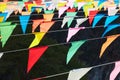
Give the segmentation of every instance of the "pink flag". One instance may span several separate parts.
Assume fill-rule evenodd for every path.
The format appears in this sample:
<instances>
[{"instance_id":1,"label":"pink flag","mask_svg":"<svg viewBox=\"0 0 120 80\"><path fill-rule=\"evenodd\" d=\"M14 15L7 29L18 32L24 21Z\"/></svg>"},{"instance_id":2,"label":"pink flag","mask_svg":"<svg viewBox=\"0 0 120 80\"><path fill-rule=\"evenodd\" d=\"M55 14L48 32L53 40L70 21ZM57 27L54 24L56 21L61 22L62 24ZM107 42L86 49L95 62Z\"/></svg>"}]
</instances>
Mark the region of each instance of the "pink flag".
<instances>
[{"instance_id":1,"label":"pink flag","mask_svg":"<svg viewBox=\"0 0 120 80\"><path fill-rule=\"evenodd\" d=\"M120 71L120 61L116 62L115 61L115 66L113 70L110 75L110 80L115 80L115 79L119 73Z\"/></svg>"},{"instance_id":2,"label":"pink flag","mask_svg":"<svg viewBox=\"0 0 120 80\"><path fill-rule=\"evenodd\" d=\"M80 30L85 29L85 27L82 27L78 28L69 28L68 32L67 41L68 42L72 37L73 36Z\"/></svg>"},{"instance_id":3,"label":"pink flag","mask_svg":"<svg viewBox=\"0 0 120 80\"><path fill-rule=\"evenodd\" d=\"M69 7L67 7L61 7L59 10L59 19L60 17L68 8Z\"/></svg>"},{"instance_id":4,"label":"pink flag","mask_svg":"<svg viewBox=\"0 0 120 80\"><path fill-rule=\"evenodd\" d=\"M82 2L78 3L78 10L80 10L83 5L84 7L85 3L86 2Z\"/></svg>"},{"instance_id":5,"label":"pink flag","mask_svg":"<svg viewBox=\"0 0 120 80\"><path fill-rule=\"evenodd\" d=\"M71 8L73 8L74 2L69 2L65 5Z\"/></svg>"}]
</instances>

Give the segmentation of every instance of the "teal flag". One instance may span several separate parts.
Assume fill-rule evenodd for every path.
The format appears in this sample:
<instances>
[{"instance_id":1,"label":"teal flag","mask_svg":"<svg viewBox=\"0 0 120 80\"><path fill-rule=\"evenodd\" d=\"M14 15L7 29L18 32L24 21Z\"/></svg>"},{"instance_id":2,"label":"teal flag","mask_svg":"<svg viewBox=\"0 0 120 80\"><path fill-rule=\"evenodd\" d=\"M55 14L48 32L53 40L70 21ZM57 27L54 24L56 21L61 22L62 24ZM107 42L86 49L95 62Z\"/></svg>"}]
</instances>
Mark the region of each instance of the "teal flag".
<instances>
[{"instance_id":1,"label":"teal flag","mask_svg":"<svg viewBox=\"0 0 120 80\"><path fill-rule=\"evenodd\" d=\"M0 27L0 32L2 39L1 37L2 46L3 48L9 38L13 31L16 26L16 24L13 25L11 25Z\"/></svg>"},{"instance_id":2,"label":"teal flag","mask_svg":"<svg viewBox=\"0 0 120 80\"><path fill-rule=\"evenodd\" d=\"M74 19L74 18L77 13L78 12L67 12L67 17L71 18L68 20L68 28L69 28L71 24Z\"/></svg>"},{"instance_id":3,"label":"teal flag","mask_svg":"<svg viewBox=\"0 0 120 80\"><path fill-rule=\"evenodd\" d=\"M44 13L47 14L51 14L55 11L53 10L45 10Z\"/></svg>"},{"instance_id":4,"label":"teal flag","mask_svg":"<svg viewBox=\"0 0 120 80\"><path fill-rule=\"evenodd\" d=\"M72 45L69 50L67 56L67 60L66 64L68 64L71 59L77 51L86 41L87 40L82 40L84 41L73 42L71 43Z\"/></svg>"}]
</instances>

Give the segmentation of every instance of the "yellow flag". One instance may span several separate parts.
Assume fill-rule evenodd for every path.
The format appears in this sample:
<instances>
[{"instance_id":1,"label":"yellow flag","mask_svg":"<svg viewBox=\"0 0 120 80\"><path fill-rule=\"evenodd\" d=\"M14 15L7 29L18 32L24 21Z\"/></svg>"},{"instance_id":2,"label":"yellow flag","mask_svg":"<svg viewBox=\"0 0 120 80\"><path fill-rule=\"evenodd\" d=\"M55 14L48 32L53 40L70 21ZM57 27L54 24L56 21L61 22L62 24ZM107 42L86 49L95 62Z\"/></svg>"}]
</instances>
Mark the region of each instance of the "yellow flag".
<instances>
[{"instance_id":1,"label":"yellow flag","mask_svg":"<svg viewBox=\"0 0 120 80\"><path fill-rule=\"evenodd\" d=\"M100 57L101 58L104 52L111 43L119 36L120 36L120 35L115 35L113 36L107 37L107 41L103 44L101 50L99 58Z\"/></svg>"},{"instance_id":2,"label":"yellow flag","mask_svg":"<svg viewBox=\"0 0 120 80\"><path fill-rule=\"evenodd\" d=\"M83 6L83 8L86 18L89 14L89 11L88 13L89 9L90 9L94 7L94 5L90 3L91 4L87 4Z\"/></svg>"},{"instance_id":3,"label":"yellow flag","mask_svg":"<svg viewBox=\"0 0 120 80\"><path fill-rule=\"evenodd\" d=\"M31 8L37 5L35 4L28 4L28 11L31 12Z\"/></svg>"},{"instance_id":4,"label":"yellow flag","mask_svg":"<svg viewBox=\"0 0 120 80\"><path fill-rule=\"evenodd\" d=\"M34 40L33 41L30 45L29 48L31 48L38 45L44 36L46 34L43 32L37 32L33 33L35 36Z\"/></svg>"},{"instance_id":5,"label":"yellow flag","mask_svg":"<svg viewBox=\"0 0 120 80\"><path fill-rule=\"evenodd\" d=\"M0 22L3 22L4 18L5 17L0 17Z\"/></svg>"},{"instance_id":6,"label":"yellow flag","mask_svg":"<svg viewBox=\"0 0 120 80\"><path fill-rule=\"evenodd\" d=\"M6 3L0 3L0 12L4 12L7 6Z\"/></svg>"}]
</instances>

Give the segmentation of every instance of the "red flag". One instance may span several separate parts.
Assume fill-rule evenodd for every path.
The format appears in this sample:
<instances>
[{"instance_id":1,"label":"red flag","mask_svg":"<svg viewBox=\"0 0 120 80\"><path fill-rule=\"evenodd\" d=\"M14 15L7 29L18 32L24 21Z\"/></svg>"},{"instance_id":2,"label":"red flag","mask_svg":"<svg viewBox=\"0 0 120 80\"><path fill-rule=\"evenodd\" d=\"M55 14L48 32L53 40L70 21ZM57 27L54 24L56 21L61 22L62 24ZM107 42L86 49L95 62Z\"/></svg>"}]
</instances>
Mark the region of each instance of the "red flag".
<instances>
[{"instance_id":1,"label":"red flag","mask_svg":"<svg viewBox=\"0 0 120 80\"><path fill-rule=\"evenodd\" d=\"M76 8L71 8L73 9L68 9L67 12L75 12L76 10Z\"/></svg>"},{"instance_id":2,"label":"red flag","mask_svg":"<svg viewBox=\"0 0 120 80\"><path fill-rule=\"evenodd\" d=\"M28 61L27 74L29 72L34 65L43 54L46 50L47 50L48 46L41 46L43 47L31 48L29 50L29 56Z\"/></svg>"},{"instance_id":3,"label":"red flag","mask_svg":"<svg viewBox=\"0 0 120 80\"><path fill-rule=\"evenodd\" d=\"M40 5L42 2L42 0L34 0L37 5Z\"/></svg>"},{"instance_id":4,"label":"red flag","mask_svg":"<svg viewBox=\"0 0 120 80\"><path fill-rule=\"evenodd\" d=\"M33 3L31 2L26 2L24 3L27 10L28 10L28 5Z\"/></svg>"},{"instance_id":5,"label":"red flag","mask_svg":"<svg viewBox=\"0 0 120 80\"><path fill-rule=\"evenodd\" d=\"M89 20L90 24L91 24L95 16L99 11L97 10L93 10L95 11L90 11L89 14Z\"/></svg>"}]
</instances>

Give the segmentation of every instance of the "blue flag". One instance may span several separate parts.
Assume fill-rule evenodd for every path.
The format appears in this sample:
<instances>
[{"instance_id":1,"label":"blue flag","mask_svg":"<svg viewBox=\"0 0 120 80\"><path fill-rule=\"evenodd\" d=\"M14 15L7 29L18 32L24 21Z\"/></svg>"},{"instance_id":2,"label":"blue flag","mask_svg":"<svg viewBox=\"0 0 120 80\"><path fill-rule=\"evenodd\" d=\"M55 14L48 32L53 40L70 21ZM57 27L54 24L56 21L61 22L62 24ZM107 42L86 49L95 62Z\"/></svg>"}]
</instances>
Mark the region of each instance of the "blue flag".
<instances>
[{"instance_id":1,"label":"blue flag","mask_svg":"<svg viewBox=\"0 0 120 80\"><path fill-rule=\"evenodd\" d=\"M105 22L105 26L103 27L106 27L113 21L119 17L120 16L107 16L107 18Z\"/></svg>"},{"instance_id":2,"label":"blue flag","mask_svg":"<svg viewBox=\"0 0 120 80\"><path fill-rule=\"evenodd\" d=\"M94 19L92 27L93 29L97 23L103 18L105 14L97 14L94 18Z\"/></svg>"},{"instance_id":3,"label":"blue flag","mask_svg":"<svg viewBox=\"0 0 120 80\"><path fill-rule=\"evenodd\" d=\"M19 16L20 22L22 29L23 33L25 33L27 28L28 20L29 22L30 15L21 15L23 16Z\"/></svg>"},{"instance_id":4,"label":"blue flag","mask_svg":"<svg viewBox=\"0 0 120 80\"><path fill-rule=\"evenodd\" d=\"M8 12L4 12L6 13L0 13L0 17L4 17L3 22L5 22Z\"/></svg>"},{"instance_id":5,"label":"blue flag","mask_svg":"<svg viewBox=\"0 0 120 80\"><path fill-rule=\"evenodd\" d=\"M115 24L113 25L109 25L103 34L102 36L103 38L106 34L107 33L112 30L118 27L120 27L120 24Z\"/></svg>"},{"instance_id":6,"label":"blue flag","mask_svg":"<svg viewBox=\"0 0 120 80\"><path fill-rule=\"evenodd\" d=\"M98 6L99 6L107 0L99 0Z\"/></svg>"}]
</instances>

